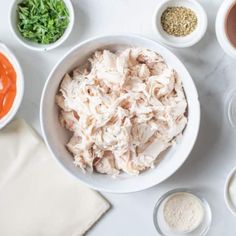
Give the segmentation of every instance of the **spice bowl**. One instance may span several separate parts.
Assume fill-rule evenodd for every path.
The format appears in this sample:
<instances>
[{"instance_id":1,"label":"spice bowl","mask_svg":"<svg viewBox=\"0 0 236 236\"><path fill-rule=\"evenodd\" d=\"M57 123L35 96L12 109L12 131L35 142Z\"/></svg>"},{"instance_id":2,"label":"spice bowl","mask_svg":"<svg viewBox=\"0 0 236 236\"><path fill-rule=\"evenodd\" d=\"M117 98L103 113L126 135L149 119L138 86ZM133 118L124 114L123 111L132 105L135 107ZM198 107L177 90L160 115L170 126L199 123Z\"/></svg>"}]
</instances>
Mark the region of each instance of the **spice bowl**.
<instances>
[{"instance_id":1,"label":"spice bowl","mask_svg":"<svg viewBox=\"0 0 236 236\"><path fill-rule=\"evenodd\" d=\"M19 42L24 46L29 49L37 51L48 51L56 48L63 44L68 38L70 35L72 31L74 25L75 17L74 9L71 0L63 0L67 9L68 9L69 17L69 23L66 29L60 38L55 41L55 42L47 44L42 44L34 42L31 41L23 37L20 32L17 24L19 19L18 18L18 5L24 0L14 0L10 8L9 15L10 28L13 34L18 41Z\"/></svg>"},{"instance_id":2,"label":"spice bowl","mask_svg":"<svg viewBox=\"0 0 236 236\"><path fill-rule=\"evenodd\" d=\"M157 34L159 41L169 46L179 48L183 48L192 46L197 43L202 39L205 34L207 28L208 22L207 16L205 11L203 7L195 0L162 0L158 2L153 19L153 27ZM164 12L169 8L179 8L181 7L185 9L187 17L189 14L189 21L193 20L193 15L196 20L196 25L195 23L192 31L187 32L186 23L182 27L186 32L186 34L180 34L183 32L181 29L180 33L178 27L176 30L175 35L167 33L163 28L163 21L162 17ZM169 19L165 17L165 20L169 20L174 27L179 24L173 24L173 20L170 16ZM183 16L183 14L180 14L179 17ZM177 10L176 14L178 14ZM171 13L175 14L175 12Z\"/></svg>"},{"instance_id":3,"label":"spice bowl","mask_svg":"<svg viewBox=\"0 0 236 236\"><path fill-rule=\"evenodd\" d=\"M201 236L206 235L210 227L211 223L212 215L210 207L208 203L204 198L200 197L198 193L195 193L195 191L184 188L175 189L168 192L161 196L157 202L154 208L153 215L153 219L154 225L158 233L162 236Z\"/></svg>"}]
</instances>

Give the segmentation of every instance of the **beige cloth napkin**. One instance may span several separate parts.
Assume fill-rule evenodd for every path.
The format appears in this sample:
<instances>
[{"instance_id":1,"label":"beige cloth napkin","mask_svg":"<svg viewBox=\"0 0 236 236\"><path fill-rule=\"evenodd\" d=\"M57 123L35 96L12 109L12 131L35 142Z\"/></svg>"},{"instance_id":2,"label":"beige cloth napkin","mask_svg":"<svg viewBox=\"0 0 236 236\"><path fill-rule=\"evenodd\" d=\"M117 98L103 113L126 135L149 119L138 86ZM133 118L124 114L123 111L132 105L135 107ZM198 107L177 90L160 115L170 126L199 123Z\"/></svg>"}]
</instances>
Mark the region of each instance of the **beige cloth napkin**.
<instances>
[{"instance_id":1,"label":"beige cloth napkin","mask_svg":"<svg viewBox=\"0 0 236 236\"><path fill-rule=\"evenodd\" d=\"M79 183L76 179L66 173L55 161L49 154L45 145L34 131L22 120L16 120L0 131L0 236L76 236L83 235L109 208L109 204L97 192L93 191Z\"/></svg>"}]
</instances>

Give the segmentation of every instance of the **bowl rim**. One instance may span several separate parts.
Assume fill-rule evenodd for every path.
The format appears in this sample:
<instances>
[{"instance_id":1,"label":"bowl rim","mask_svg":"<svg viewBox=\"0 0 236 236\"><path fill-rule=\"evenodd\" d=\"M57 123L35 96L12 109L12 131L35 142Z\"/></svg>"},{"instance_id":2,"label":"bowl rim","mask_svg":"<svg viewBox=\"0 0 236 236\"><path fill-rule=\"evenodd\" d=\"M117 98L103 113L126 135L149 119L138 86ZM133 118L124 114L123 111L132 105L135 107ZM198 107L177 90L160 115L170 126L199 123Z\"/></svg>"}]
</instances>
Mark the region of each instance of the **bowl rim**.
<instances>
[{"instance_id":1,"label":"bowl rim","mask_svg":"<svg viewBox=\"0 0 236 236\"><path fill-rule=\"evenodd\" d=\"M51 154L57 162L64 170L75 178L80 182L93 189L100 191L111 193L129 193L138 192L152 187L162 182L167 179L171 176L181 167L188 157L192 150L198 136L200 124L200 105L197 90L192 78L183 63L168 49L162 45L155 41L146 37L140 36L136 34L115 34L111 35L105 35L93 37L86 40L76 45L67 52L55 65L49 75L46 81L42 92L40 104L40 122L43 138ZM43 112L44 106L46 102L45 97L46 92L52 76L60 64L72 53L79 48L87 44L97 40L107 39L110 38L111 40L118 37L125 37L139 40L143 40L152 44L156 44L161 48L167 52L170 53L173 58L182 64L184 68L186 73L188 74L192 81L191 85L193 89L196 96L196 111L195 109L196 114L195 116L196 118L195 135L190 144L186 153L185 152L185 157L181 163L173 168L170 174L161 179L158 183L156 181L152 181L147 185L140 187L141 186L135 187L130 187L129 190L122 190L116 189L118 190L111 189L104 187L98 187L86 182L82 180L69 170L54 153L48 141L44 122L44 116Z\"/></svg>"},{"instance_id":2,"label":"bowl rim","mask_svg":"<svg viewBox=\"0 0 236 236\"><path fill-rule=\"evenodd\" d=\"M229 209L232 214L236 217L236 211L235 206L234 208L230 199L229 192L229 188L233 175L235 175L236 173L236 167L234 167L228 174L225 182L224 193L224 199L228 209Z\"/></svg>"},{"instance_id":3,"label":"bowl rim","mask_svg":"<svg viewBox=\"0 0 236 236\"><path fill-rule=\"evenodd\" d=\"M23 99L24 93L24 76L21 65L20 64L18 60L14 54L4 43L0 42L0 53L2 50L2 53L6 56L13 66L17 74L17 78L18 76L20 79L19 84L20 90L17 90L18 96L19 97L15 97L15 100L10 110L2 120L0 120L0 130L6 126L15 116L18 110L21 105Z\"/></svg>"},{"instance_id":4,"label":"bowl rim","mask_svg":"<svg viewBox=\"0 0 236 236\"><path fill-rule=\"evenodd\" d=\"M179 42L173 42L165 38L162 33L159 29L156 22L157 22L157 17L159 17L162 12L160 12L161 8L166 4L168 4L168 2L176 1L177 3L181 3L181 1L177 0L160 0L157 5L155 11L153 15L153 28L157 34L159 40L163 43L169 46L176 48L183 48L190 47L196 44L202 39L206 32L208 24L208 20L206 12L202 6L197 0L193 0L189 1L190 0L183 0L190 3L196 11L196 12L200 12L202 16L202 20L203 24L198 26L199 30L200 29L196 37L195 37L188 41L184 42L181 40L181 36L179 39Z\"/></svg>"},{"instance_id":5,"label":"bowl rim","mask_svg":"<svg viewBox=\"0 0 236 236\"><path fill-rule=\"evenodd\" d=\"M73 29L75 20L75 13L73 5L71 1L69 0L63 0L63 1L68 9L69 13L69 17L70 21L66 29L63 34L58 40L53 43L47 44L40 44L34 43L25 39L21 35L16 33L16 27L13 26L14 22L13 21L13 15L18 13L14 12L14 9L18 2L17 0L14 0L11 5L10 8L8 17L11 31L14 36L20 44L29 49L35 51L49 51L53 49L57 48L63 44L69 37ZM24 0L19 0L22 1Z\"/></svg>"},{"instance_id":6,"label":"bowl rim","mask_svg":"<svg viewBox=\"0 0 236 236\"><path fill-rule=\"evenodd\" d=\"M236 91L235 89L231 89L233 90L228 91L228 95L226 96L225 103L226 103L225 110L226 117L228 121L229 126L235 129L236 127L236 123L231 113L233 103L236 102Z\"/></svg>"}]
</instances>

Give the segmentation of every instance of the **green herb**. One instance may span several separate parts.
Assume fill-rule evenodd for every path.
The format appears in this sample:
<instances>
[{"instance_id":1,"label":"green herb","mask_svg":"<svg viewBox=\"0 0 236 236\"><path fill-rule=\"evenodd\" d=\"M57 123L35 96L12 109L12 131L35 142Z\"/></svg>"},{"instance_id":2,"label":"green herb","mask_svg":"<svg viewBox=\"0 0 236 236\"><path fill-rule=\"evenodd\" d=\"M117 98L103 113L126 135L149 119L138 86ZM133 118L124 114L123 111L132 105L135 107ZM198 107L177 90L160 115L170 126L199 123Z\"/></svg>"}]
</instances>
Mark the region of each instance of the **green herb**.
<instances>
[{"instance_id":1,"label":"green herb","mask_svg":"<svg viewBox=\"0 0 236 236\"><path fill-rule=\"evenodd\" d=\"M196 15L191 9L183 7L168 7L163 13L161 17L161 22L163 30L167 32L168 34L179 37L188 35L194 31L195 30L198 23L198 20Z\"/></svg>"},{"instance_id":2,"label":"green herb","mask_svg":"<svg viewBox=\"0 0 236 236\"><path fill-rule=\"evenodd\" d=\"M23 37L31 41L41 44L48 44L53 43L59 39L64 33L69 23L69 15L68 10L63 0L25 0L18 5L18 28Z\"/></svg>"}]
</instances>

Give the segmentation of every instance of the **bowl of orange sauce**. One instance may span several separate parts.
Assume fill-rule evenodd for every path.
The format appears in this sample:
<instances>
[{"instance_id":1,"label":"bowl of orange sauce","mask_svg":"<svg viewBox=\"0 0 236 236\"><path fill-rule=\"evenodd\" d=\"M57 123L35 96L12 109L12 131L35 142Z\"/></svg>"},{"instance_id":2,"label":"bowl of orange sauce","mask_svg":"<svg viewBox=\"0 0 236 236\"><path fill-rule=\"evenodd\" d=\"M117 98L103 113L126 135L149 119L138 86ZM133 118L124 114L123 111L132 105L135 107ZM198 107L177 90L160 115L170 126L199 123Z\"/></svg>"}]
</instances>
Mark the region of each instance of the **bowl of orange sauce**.
<instances>
[{"instance_id":1,"label":"bowl of orange sauce","mask_svg":"<svg viewBox=\"0 0 236 236\"><path fill-rule=\"evenodd\" d=\"M0 42L0 129L2 128L12 120L19 108L23 97L24 89L24 79L22 70L20 65L18 61L14 55L8 47Z\"/></svg>"},{"instance_id":2,"label":"bowl of orange sauce","mask_svg":"<svg viewBox=\"0 0 236 236\"><path fill-rule=\"evenodd\" d=\"M234 59L236 59L236 1L234 0L224 0L221 5L218 11L215 24L216 33L218 41L220 45L225 52L227 54Z\"/></svg>"}]
</instances>

